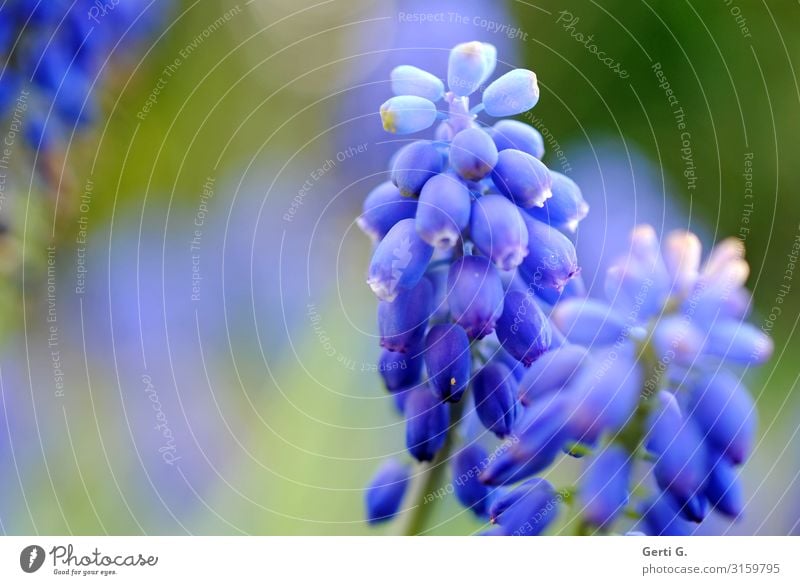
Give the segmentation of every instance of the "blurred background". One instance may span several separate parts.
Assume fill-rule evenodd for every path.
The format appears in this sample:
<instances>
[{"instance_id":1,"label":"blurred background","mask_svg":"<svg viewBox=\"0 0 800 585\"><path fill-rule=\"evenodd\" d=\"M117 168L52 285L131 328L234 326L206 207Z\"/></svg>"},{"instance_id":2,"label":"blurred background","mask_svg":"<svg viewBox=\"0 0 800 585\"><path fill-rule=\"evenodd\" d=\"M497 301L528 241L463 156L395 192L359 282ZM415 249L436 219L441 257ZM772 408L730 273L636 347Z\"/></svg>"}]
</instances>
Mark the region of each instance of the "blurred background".
<instances>
[{"instance_id":1,"label":"blurred background","mask_svg":"<svg viewBox=\"0 0 800 585\"><path fill-rule=\"evenodd\" d=\"M403 427L377 375L376 302L364 281L371 243L354 225L366 193L381 181L398 140L382 131L376 110L389 95L388 72L400 63L424 66L444 77L448 49L460 41L483 40L498 46L499 71L522 66L537 72L542 92L538 106L523 117L545 137L546 163L578 182L592 208L576 239L586 282L602 277L604 264L625 250L627 230L648 221L661 233L678 226L698 231L706 244L732 235L746 241L756 322L775 339L775 358L749 379L760 413L760 442L743 472L748 502L746 516L735 524L707 522L703 531L728 534L786 534L800 531L800 458L798 378L800 275L794 280L800 237L800 141L800 6L795 2L510 1L218 0L140 2L139 42L113 44L96 87L98 113L90 124L61 128L53 143L12 141L10 163L2 165L0 260L0 531L9 534L374 534L363 521L363 487L382 459L403 452ZM448 496L438 507L431 534L466 534L481 527ZM2 114L2 135L15 135L13 105ZM551 472L557 479L575 473L574 462L564 461Z\"/></svg>"}]
</instances>

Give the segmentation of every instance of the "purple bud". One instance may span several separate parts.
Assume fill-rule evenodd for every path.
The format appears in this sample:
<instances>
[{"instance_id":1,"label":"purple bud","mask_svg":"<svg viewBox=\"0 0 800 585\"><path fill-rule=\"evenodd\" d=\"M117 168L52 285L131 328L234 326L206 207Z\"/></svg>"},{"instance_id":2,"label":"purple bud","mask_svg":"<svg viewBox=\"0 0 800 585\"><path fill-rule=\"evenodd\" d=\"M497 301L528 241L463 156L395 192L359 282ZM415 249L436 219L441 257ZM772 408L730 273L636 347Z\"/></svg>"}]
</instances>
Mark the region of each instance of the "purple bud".
<instances>
[{"instance_id":1,"label":"purple bud","mask_svg":"<svg viewBox=\"0 0 800 585\"><path fill-rule=\"evenodd\" d=\"M426 337L424 359L430 387L440 400L452 402L458 402L463 394L469 381L471 366L470 344L466 332L457 324L440 324L432 327Z\"/></svg>"},{"instance_id":2,"label":"purple bud","mask_svg":"<svg viewBox=\"0 0 800 585\"><path fill-rule=\"evenodd\" d=\"M404 219L397 223L375 249L369 268L368 284L378 298L384 301L393 301L401 291L411 289L419 283L423 276L433 253L433 248L421 239L416 231L414 219Z\"/></svg>"},{"instance_id":3,"label":"purple bud","mask_svg":"<svg viewBox=\"0 0 800 585\"><path fill-rule=\"evenodd\" d=\"M615 444L610 444L589 459L581 479L580 496L583 517L595 526L602 527L609 525L621 514L629 499L629 484L631 471L632 457L623 447Z\"/></svg>"},{"instance_id":4,"label":"purple bud","mask_svg":"<svg viewBox=\"0 0 800 585\"><path fill-rule=\"evenodd\" d=\"M394 94L398 96L407 95L417 96L435 102L442 98L444 93L444 85L442 81L434 75L428 72L416 67L408 65L402 65L394 68L390 74L392 90Z\"/></svg>"},{"instance_id":5,"label":"purple bud","mask_svg":"<svg viewBox=\"0 0 800 585\"><path fill-rule=\"evenodd\" d=\"M569 177L554 171L550 171L551 179L551 191L552 195L545 203L544 207L533 207L528 211L533 217L554 227L572 234L576 232L579 222L585 218L589 211L589 207L584 199L578 186Z\"/></svg>"},{"instance_id":6,"label":"purple bud","mask_svg":"<svg viewBox=\"0 0 800 585\"><path fill-rule=\"evenodd\" d=\"M531 217L523 216L528 230L528 248L529 252L520 266L520 273L528 285L538 289L554 289L559 292L579 271L576 251L572 242L560 232L546 224Z\"/></svg>"},{"instance_id":7,"label":"purple bud","mask_svg":"<svg viewBox=\"0 0 800 585\"><path fill-rule=\"evenodd\" d=\"M707 441L728 458L733 464L740 464L746 459L754 442L756 430L756 408L746 388L736 376L726 370L719 370L700 379L692 390L689 415L695 420L704 432Z\"/></svg>"},{"instance_id":8,"label":"purple bud","mask_svg":"<svg viewBox=\"0 0 800 585\"><path fill-rule=\"evenodd\" d=\"M534 296L518 291L510 291L505 298L503 311L496 325L497 336L504 348L514 357L523 363L527 367L531 364L551 346L551 330L549 321L537 304Z\"/></svg>"},{"instance_id":9,"label":"purple bud","mask_svg":"<svg viewBox=\"0 0 800 585\"><path fill-rule=\"evenodd\" d=\"M572 406L570 417L571 432L578 441L594 444L604 432L613 433L619 431L630 420L637 406L643 379L640 368L635 360L625 357L614 351L595 357L592 363L585 366L568 387Z\"/></svg>"},{"instance_id":10,"label":"purple bud","mask_svg":"<svg viewBox=\"0 0 800 585\"><path fill-rule=\"evenodd\" d=\"M503 270L511 270L517 267L528 253L528 232L519 209L507 199L499 195L485 195L474 202L470 222L470 235L477 248L485 255L490 258L497 267Z\"/></svg>"},{"instance_id":11,"label":"purple bud","mask_svg":"<svg viewBox=\"0 0 800 585\"><path fill-rule=\"evenodd\" d=\"M570 382L579 369L588 359L588 351L583 347L568 344L562 347L550 350L533 363L523 376L519 386L519 397L523 405L527 406L564 387Z\"/></svg>"},{"instance_id":12,"label":"purple bud","mask_svg":"<svg viewBox=\"0 0 800 585\"><path fill-rule=\"evenodd\" d=\"M519 500L522 496L532 490L543 489L549 490L553 488L546 480L539 478L530 478L514 488L498 488L495 493L488 510L490 522L494 524L506 509Z\"/></svg>"},{"instance_id":13,"label":"purple bud","mask_svg":"<svg viewBox=\"0 0 800 585\"><path fill-rule=\"evenodd\" d=\"M450 248L458 242L462 230L468 226L471 209L471 197L468 189L462 182L451 176L442 174L433 177L426 182L421 191L416 218L416 229L422 239L432 246L443 249Z\"/></svg>"},{"instance_id":14,"label":"purple bud","mask_svg":"<svg viewBox=\"0 0 800 585\"><path fill-rule=\"evenodd\" d=\"M425 278L415 288L405 291L401 291L393 302L381 301L378 305L378 320L380 336L380 345L386 349L395 352L406 353L421 346L428 320L432 311L433 286L429 280Z\"/></svg>"},{"instance_id":15,"label":"purple bud","mask_svg":"<svg viewBox=\"0 0 800 585\"><path fill-rule=\"evenodd\" d=\"M627 326L623 318L610 307L601 301L589 298L575 298L564 300L556 305L551 314L552 322L571 342L591 347L609 345L626 338L627 332Z\"/></svg>"},{"instance_id":16,"label":"purple bud","mask_svg":"<svg viewBox=\"0 0 800 585\"><path fill-rule=\"evenodd\" d=\"M366 489L366 502L367 520L371 525L390 520L397 514L408 486L409 476L409 471L408 467L391 458L382 464Z\"/></svg>"},{"instance_id":17,"label":"purple bud","mask_svg":"<svg viewBox=\"0 0 800 585\"><path fill-rule=\"evenodd\" d=\"M415 141L403 147L395 156L393 160L391 175L391 180L398 188L403 195L409 197L415 197L419 195L425 183L432 177L438 174L443 170L444 164L443 156L430 141Z\"/></svg>"},{"instance_id":18,"label":"purple bud","mask_svg":"<svg viewBox=\"0 0 800 585\"><path fill-rule=\"evenodd\" d=\"M492 181L499 191L522 208L543 207L546 201L552 196L550 171L540 160L531 155L517 149L507 149L499 152L497 161L492 172Z\"/></svg>"},{"instance_id":19,"label":"purple bud","mask_svg":"<svg viewBox=\"0 0 800 585\"><path fill-rule=\"evenodd\" d=\"M562 397L557 396L549 400L532 406L524 410L515 427L514 434L518 440L497 455L481 475L481 481L489 485L499 485L515 483L542 471L550 465L561 452L562 447L570 438L570 430L566 423L569 412L569 402Z\"/></svg>"},{"instance_id":20,"label":"purple bud","mask_svg":"<svg viewBox=\"0 0 800 585\"><path fill-rule=\"evenodd\" d=\"M679 507L686 503L699 493L706 477L707 469L706 451L700 431L692 420L684 418L671 403L661 400L659 406L650 413L647 424L648 429L646 440L647 449L657 457L654 466L654 474L659 487L672 495Z\"/></svg>"},{"instance_id":21,"label":"purple bud","mask_svg":"<svg viewBox=\"0 0 800 585\"><path fill-rule=\"evenodd\" d=\"M469 508L479 517L485 517L490 490L477 479L488 460L488 453L479 445L474 443L465 446L454 456L452 471L454 491L458 500L464 507Z\"/></svg>"},{"instance_id":22,"label":"purple bud","mask_svg":"<svg viewBox=\"0 0 800 585\"><path fill-rule=\"evenodd\" d=\"M448 301L453 320L464 328L471 339L480 339L494 330L496 322L502 312L504 296L504 291L500 275L488 259L480 256L464 256L451 265L448 278Z\"/></svg>"},{"instance_id":23,"label":"purple bud","mask_svg":"<svg viewBox=\"0 0 800 585\"><path fill-rule=\"evenodd\" d=\"M448 63L448 87L455 95L461 97L468 96L477 90L493 70L496 62L496 49L488 43L475 41L458 44L450 51Z\"/></svg>"},{"instance_id":24,"label":"purple bud","mask_svg":"<svg viewBox=\"0 0 800 585\"><path fill-rule=\"evenodd\" d=\"M539 99L539 89L535 73L525 69L515 69L500 77L490 84L483 93L482 100L486 113L494 117L504 117L513 116L527 111L534 107Z\"/></svg>"},{"instance_id":25,"label":"purple bud","mask_svg":"<svg viewBox=\"0 0 800 585\"><path fill-rule=\"evenodd\" d=\"M542 158L545 150L543 140L541 135L536 129L529 125L516 120L499 120L489 131L493 138L498 151L513 149L521 151L531 155L538 159Z\"/></svg>"},{"instance_id":26,"label":"purple bud","mask_svg":"<svg viewBox=\"0 0 800 585\"><path fill-rule=\"evenodd\" d=\"M643 527L648 535L655 536L687 536L691 534L693 530L692 525L688 523L680 517L678 511L670 501L668 495L663 494L653 499L649 500L643 503L638 510L641 516Z\"/></svg>"},{"instance_id":27,"label":"purple bud","mask_svg":"<svg viewBox=\"0 0 800 585\"><path fill-rule=\"evenodd\" d=\"M393 183L387 181L374 188L369 194L364 202L362 215L357 219L358 226L375 242L381 240L397 222L403 219L414 218L417 210L417 201L403 196Z\"/></svg>"},{"instance_id":28,"label":"purple bud","mask_svg":"<svg viewBox=\"0 0 800 585\"><path fill-rule=\"evenodd\" d=\"M496 517L495 521L503 530L506 535L513 536L538 536L556 519L563 496L557 492L549 482L542 480L536 483L526 483L514 488L508 497L510 502L505 507Z\"/></svg>"},{"instance_id":29,"label":"purple bud","mask_svg":"<svg viewBox=\"0 0 800 585\"><path fill-rule=\"evenodd\" d=\"M447 405L439 400L427 385L421 385L410 391L405 401L406 429L406 445L411 455L419 461L431 461L444 444L448 430L449 422L449 410Z\"/></svg>"},{"instance_id":30,"label":"purple bud","mask_svg":"<svg viewBox=\"0 0 800 585\"><path fill-rule=\"evenodd\" d=\"M700 268L702 249L702 245L698 237L693 233L683 230L676 230L667 235L662 246L662 253L666 267L672 280L673 291L684 295L691 291L698 278Z\"/></svg>"},{"instance_id":31,"label":"purple bud","mask_svg":"<svg viewBox=\"0 0 800 585\"><path fill-rule=\"evenodd\" d=\"M691 366L700 355L704 342L704 334L687 317L676 315L661 318L657 323L653 332L651 341L657 357L661 362L667 365L673 362L683 366Z\"/></svg>"},{"instance_id":32,"label":"purple bud","mask_svg":"<svg viewBox=\"0 0 800 585\"><path fill-rule=\"evenodd\" d=\"M774 347L772 339L758 328L748 323L732 320L722 320L714 323L708 331L703 353L741 364L758 365L765 363L771 357Z\"/></svg>"},{"instance_id":33,"label":"purple bud","mask_svg":"<svg viewBox=\"0 0 800 585\"><path fill-rule=\"evenodd\" d=\"M510 433L517 416L518 406L516 399L517 389L517 382L509 368L497 361L491 361L478 371L473 380L472 386L476 412L481 422L485 428L502 438Z\"/></svg>"},{"instance_id":34,"label":"purple bud","mask_svg":"<svg viewBox=\"0 0 800 585\"><path fill-rule=\"evenodd\" d=\"M431 101L422 97L410 95L392 97L380 106L380 114L384 131L402 135L418 132L426 129L433 125L437 118L437 112L435 104Z\"/></svg>"},{"instance_id":35,"label":"purple bud","mask_svg":"<svg viewBox=\"0 0 800 585\"><path fill-rule=\"evenodd\" d=\"M491 172L498 160L498 151L491 137L483 130L479 128L468 128L456 134L452 141L450 151L450 163L454 170L464 179L475 181L482 179Z\"/></svg>"},{"instance_id":36,"label":"purple bud","mask_svg":"<svg viewBox=\"0 0 800 585\"><path fill-rule=\"evenodd\" d=\"M551 288L535 288L535 295L553 307L563 300L574 298L583 298L587 297L587 289L581 274L577 273L567 281L562 290L558 290Z\"/></svg>"},{"instance_id":37,"label":"purple bud","mask_svg":"<svg viewBox=\"0 0 800 585\"><path fill-rule=\"evenodd\" d=\"M397 392L404 388L413 386L419 383L422 371L423 360L422 351L412 351L405 353L395 352L384 349L381 353L378 367L386 388L391 393Z\"/></svg>"},{"instance_id":38,"label":"purple bud","mask_svg":"<svg viewBox=\"0 0 800 585\"><path fill-rule=\"evenodd\" d=\"M744 498L742 486L735 469L727 459L717 454L711 459L713 460L704 492L710 503L719 512L733 519L741 516L744 506Z\"/></svg>"}]
</instances>

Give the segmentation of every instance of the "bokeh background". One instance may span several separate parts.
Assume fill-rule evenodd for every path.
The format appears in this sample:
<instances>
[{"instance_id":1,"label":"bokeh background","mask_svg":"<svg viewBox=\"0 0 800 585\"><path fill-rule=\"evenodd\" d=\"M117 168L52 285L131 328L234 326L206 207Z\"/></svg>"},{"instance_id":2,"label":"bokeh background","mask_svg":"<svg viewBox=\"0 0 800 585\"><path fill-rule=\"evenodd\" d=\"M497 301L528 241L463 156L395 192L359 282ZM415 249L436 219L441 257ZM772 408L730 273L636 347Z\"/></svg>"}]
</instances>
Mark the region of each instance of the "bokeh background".
<instances>
[{"instance_id":1,"label":"bokeh background","mask_svg":"<svg viewBox=\"0 0 800 585\"><path fill-rule=\"evenodd\" d=\"M425 65L444 76L448 49L457 42L479 39L498 46L501 70L523 66L537 71L543 97L525 119L545 135L547 165L576 179L592 209L578 235L579 256L588 283L602 276L602 266L625 249L625 233L638 222L652 222L660 233L677 226L698 231L706 244L731 235L745 240L757 321L775 339L775 358L749 378L760 412L760 442L743 472L748 502L745 517L735 524L708 522L703 531L728 534L787 534L800 531L800 458L798 378L800 275L794 276L800 233L800 84L800 4L793 1L549 1L188 0L172 3L144 47L115 55L101 90L101 117L89 130L62 141L58 189L42 181L33 169L34 151L18 148L4 204L0 299L0 531L9 534L374 534L391 530L368 528L362 519L363 486L383 458L403 452L403 427L376 373L375 301L364 282L371 245L354 224L366 192L381 181L398 140L382 132L376 110L389 95L388 72L399 63ZM429 533L468 535L481 527L448 496L438 505ZM662 83L666 79L682 111L681 130ZM575 473L574 461L563 461L551 473L557 480ZM159 84L162 90L148 109L148 97Z\"/></svg>"}]
</instances>

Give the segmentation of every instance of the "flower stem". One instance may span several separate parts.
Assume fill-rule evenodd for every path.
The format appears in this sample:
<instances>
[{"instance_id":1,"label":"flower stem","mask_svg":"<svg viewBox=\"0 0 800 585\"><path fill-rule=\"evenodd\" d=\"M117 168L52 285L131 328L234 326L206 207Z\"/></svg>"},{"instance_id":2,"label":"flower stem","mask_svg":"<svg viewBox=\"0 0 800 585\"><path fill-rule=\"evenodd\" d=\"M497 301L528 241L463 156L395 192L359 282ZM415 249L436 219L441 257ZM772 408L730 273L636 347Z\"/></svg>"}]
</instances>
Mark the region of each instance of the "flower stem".
<instances>
[{"instance_id":1,"label":"flower stem","mask_svg":"<svg viewBox=\"0 0 800 585\"><path fill-rule=\"evenodd\" d=\"M418 535L422 533L428 520L440 498L434 496L441 483L442 479L455 444L455 436L462 414L465 398L463 395L460 401L451 405L450 410L450 424L444 444L432 462L423 464L421 472L416 476L411 488L410 501L416 504L407 510L401 519L399 534L409 536Z\"/></svg>"}]
</instances>

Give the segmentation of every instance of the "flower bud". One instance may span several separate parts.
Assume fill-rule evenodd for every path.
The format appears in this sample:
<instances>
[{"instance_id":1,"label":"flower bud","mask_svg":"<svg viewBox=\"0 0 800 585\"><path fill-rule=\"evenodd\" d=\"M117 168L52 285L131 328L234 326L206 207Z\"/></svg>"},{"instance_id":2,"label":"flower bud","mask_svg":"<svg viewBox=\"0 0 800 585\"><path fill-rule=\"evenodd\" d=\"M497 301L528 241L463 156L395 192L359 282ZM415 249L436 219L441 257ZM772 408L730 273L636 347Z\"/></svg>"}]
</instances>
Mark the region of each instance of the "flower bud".
<instances>
[{"instance_id":1,"label":"flower bud","mask_svg":"<svg viewBox=\"0 0 800 585\"><path fill-rule=\"evenodd\" d=\"M551 314L552 323L573 343L593 347L613 344L626 338L627 325L622 317L606 304L591 298L575 298L563 300L556 305Z\"/></svg>"},{"instance_id":2,"label":"flower bud","mask_svg":"<svg viewBox=\"0 0 800 585\"><path fill-rule=\"evenodd\" d=\"M587 460L587 465L581 478L580 499L583 517L594 526L603 527L611 524L623 511L629 500L629 485L632 461L632 456L621 446L614 444L610 444Z\"/></svg>"},{"instance_id":3,"label":"flower bud","mask_svg":"<svg viewBox=\"0 0 800 585\"><path fill-rule=\"evenodd\" d=\"M448 63L448 87L455 95L461 97L468 96L475 92L492 72L496 63L496 49L491 44L475 41L458 44L450 51Z\"/></svg>"},{"instance_id":4,"label":"flower bud","mask_svg":"<svg viewBox=\"0 0 800 585\"><path fill-rule=\"evenodd\" d=\"M531 155L516 149L507 149L499 152L497 161L492 172L492 181L499 191L516 204L523 208L542 207L552 195L551 188L552 179L549 170L540 160Z\"/></svg>"},{"instance_id":5,"label":"flower bud","mask_svg":"<svg viewBox=\"0 0 800 585\"><path fill-rule=\"evenodd\" d=\"M663 363L667 365L673 362L683 366L691 366L699 356L704 344L704 333L697 328L691 321L685 317L677 315L671 315L658 320L652 335L652 344L658 359Z\"/></svg>"},{"instance_id":6,"label":"flower bud","mask_svg":"<svg viewBox=\"0 0 800 585\"><path fill-rule=\"evenodd\" d=\"M581 346L567 344L565 346L547 351L526 370L520 382L518 393L521 403L525 406L532 404L551 393L561 390L570 382L579 369L588 359L588 351Z\"/></svg>"},{"instance_id":7,"label":"flower bud","mask_svg":"<svg viewBox=\"0 0 800 585\"><path fill-rule=\"evenodd\" d=\"M370 264L367 283L380 300L392 302L401 291L415 287L423 277L433 252L432 247L422 240L416 232L414 219L404 219L395 224L376 248Z\"/></svg>"},{"instance_id":8,"label":"flower bud","mask_svg":"<svg viewBox=\"0 0 800 585\"><path fill-rule=\"evenodd\" d=\"M505 298L503 311L497 323L496 328L497 335L503 347L514 357L523 363L527 367L532 363L550 347L551 341L551 330L549 321L537 304L533 296L519 291L510 291Z\"/></svg>"},{"instance_id":9,"label":"flower bud","mask_svg":"<svg viewBox=\"0 0 800 585\"><path fill-rule=\"evenodd\" d=\"M428 99L411 95L394 96L382 104L380 108L380 114L384 130L391 133L403 135L418 132L426 129L433 125L437 118L437 112L435 104Z\"/></svg>"},{"instance_id":10,"label":"flower bud","mask_svg":"<svg viewBox=\"0 0 800 585\"><path fill-rule=\"evenodd\" d=\"M492 138L482 129L473 127L461 131L453 138L450 149L450 163L453 169L463 178L467 180L477 181L485 177L491 172L498 160L498 151Z\"/></svg>"},{"instance_id":11,"label":"flower bud","mask_svg":"<svg viewBox=\"0 0 800 585\"><path fill-rule=\"evenodd\" d=\"M397 514L407 489L409 478L409 471L408 467L391 458L380 467L366 489L366 500L367 520L371 525L390 520Z\"/></svg>"},{"instance_id":12,"label":"flower bud","mask_svg":"<svg viewBox=\"0 0 800 585\"><path fill-rule=\"evenodd\" d=\"M493 125L489 132L493 139L498 151L513 149L521 151L540 159L544 156L545 149L543 140L541 135L536 129L529 125L516 120L501 120Z\"/></svg>"},{"instance_id":13,"label":"flower bud","mask_svg":"<svg viewBox=\"0 0 800 585\"><path fill-rule=\"evenodd\" d=\"M390 74L392 90L396 96L401 96L406 95L417 96L435 102L442 98L444 93L444 84L438 77L426 71L416 67L408 65L402 65L394 68Z\"/></svg>"},{"instance_id":14,"label":"flower bud","mask_svg":"<svg viewBox=\"0 0 800 585\"><path fill-rule=\"evenodd\" d=\"M403 147L396 155L393 160L391 175L391 180L398 188L403 195L409 197L415 197L419 195L425 183L432 177L440 173L444 166L443 156L430 141L415 141Z\"/></svg>"},{"instance_id":15,"label":"flower bud","mask_svg":"<svg viewBox=\"0 0 800 585\"><path fill-rule=\"evenodd\" d=\"M406 430L406 445L411 455L419 461L431 461L444 444L448 429L449 421L449 410L447 405L439 400L427 385L421 385L411 390L405 400Z\"/></svg>"},{"instance_id":16,"label":"flower bud","mask_svg":"<svg viewBox=\"0 0 800 585\"><path fill-rule=\"evenodd\" d=\"M507 199L499 195L485 195L473 203L470 221L470 234L473 241L480 252L491 259L494 264L502 270L511 270L519 265L528 252L528 232L519 209Z\"/></svg>"},{"instance_id":17,"label":"flower bud","mask_svg":"<svg viewBox=\"0 0 800 585\"><path fill-rule=\"evenodd\" d=\"M381 240L397 222L403 219L414 218L417 210L417 201L403 196L394 184L388 181L374 188L369 194L364 202L362 215L357 219L358 226L375 242Z\"/></svg>"},{"instance_id":18,"label":"flower bud","mask_svg":"<svg viewBox=\"0 0 800 585\"><path fill-rule=\"evenodd\" d=\"M760 329L748 323L734 320L719 320L709 328L703 353L741 364L758 365L765 363L771 356L774 348L771 338Z\"/></svg>"},{"instance_id":19,"label":"flower bud","mask_svg":"<svg viewBox=\"0 0 800 585\"><path fill-rule=\"evenodd\" d=\"M471 199L469 191L463 183L454 177L442 174L434 176L426 182L421 191L416 217L416 229L422 239L432 246L445 249L453 246L458 242L462 230L468 226L471 209Z\"/></svg>"},{"instance_id":20,"label":"flower bud","mask_svg":"<svg viewBox=\"0 0 800 585\"><path fill-rule=\"evenodd\" d=\"M570 404L564 397L557 396L525 409L516 423L514 433L518 440L497 455L490 463L480 477L481 481L489 485L497 485L512 484L536 474L548 467L561 452L563 445L571 438L567 420Z\"/></svg>"},{"instance_id":21,"label":"flower bud","mask_svg":"<svg viewBox=\"0 0 800 585\"><path fill-rule=\"evenodd\" d=\"M479 445L475 443L464 446L454 457L452 471L454 491L457 499L463 506L472 510L479 518L486 515L490 492L489 488L480 482L478 478L479 474L488 461L488 453Z\"/></svg>"},{"instance_id":22,"label":"flower bud","mask_svg":"<svg viewBox=\"0 0 800 585\"><path fill-rule=\"evenodd\" d=\"M496 322L502 312L504 296L504 291L500 276L495 267L483 256L464 256L451 265L448 278L448 301L453 320L464 328L471 339L480 339L494 330Z\"/></svg>"},{"instance_id":23,"label":"flower bud","mask_svg":"<svg viewBox=\"0 0 800 585\"><path fill-rule=\"evenodd\" d=\"M641 515L643 527L648 535L655 536L687 536L692 533L693 527L679 516L678 511L670 501L668 494L663 494L645 502L638 509L640 515Z\"/></svg>"},{"instance_id":24,"label":"flower bud","mask_svg":"<svg viewBox=\"0 0 800 585\"><path fill-rule=\"evenodd\" d=\"M380 374L388 391L394 393L419 383L422 371L423 359L422 352L417 350L412 350L406 353L395 352L384 349L381 353L378 366Z\"/></svg>"},{"instance_id":25,"label":"flower bud","mask_svg":"<svg viewBox=\"0 0 800 585\"><path fill-rule=\"evenodd\" d=\"M515 69L494 80L483 92L482 101L487 114L494 117L504 117L513 116L527 111L534 107L538 101L540 93L535 73L525 69Z\"/></svg>"},{"instance_id":26,"label":"flower bud","mask_svg":"<svg viewBox=\"0 0 800 585\"><path fill-rule=\"evenodd\" d=\"M633 358L624 357L612 351L594 358L592 363L586 365L570 384L568 390L571 403L571 410L569 422L572 435L580 442L594 444L603 433L615 433L624 427L632 416L637 406L643 381L640 367Z\"/></svg>"},{"instance_id":27,"label":"flower bud","mask_svg":"<svg viewBox=\"0 0 800 585\"><path fill-rule=\"evenodd\" d=\"M463 328L455 324L440 324L432 327L426 337L424 359L430 388L441 401L458 402L463 394L469 381L471 365L471 358L469 340Z\"/></svg>"},{"instance_id":28,"label":"flower bud","mask_svg":"<svg viewBox=\"0 0 800 585\"><path fill-rule=\"evenodd\" d=\"M701 260L702 245L698 237L689 231L681 230L676 230L667 235L662 247L662 252L665 263L673 283L673 288L677 293L686 294L691 290L698 278Z\"/></svg>"},{"instance_id":29,"label":"flower bud","mask_svg":"<svg viewBox=\"0 0 800 585\"><path fill-rule=\"evenodd\" d=\"M589 211L589 206L583 198L582 194L577 184L565 175L554 171L550 171L551 179L551 196L545 203L544 207L534 207L529 210L531 216L549 225L572 234L576 232L579 222L585 218Z\"/></svg>"},{"instance_id":30,"label":"flower bud","mask_svg":"<svg viewBox=\"0 0 800 585\"><path fill-rule=\"evenodd\" d=\"M569 239L560 232L546 224L523 214L528 233L528 253L519 268L519 272L528 285L538 289L553 289L559 292L579 271L575 247Z\"/></svg>"},{"instance_id":31,"label":"flower bud","mask_svg":"<svg viewBox=\"0 0 800 585\"><path fill-rule=\"evenodd\" d=\"M386 349L395 352L406 353L421 346L428 320L433 309L433 286L427 278L423 278L416 287L400 292L393 302L381 301L378 305L378 320L380 336L380 345Z\"/></svg>"},{"instance_id":32,"label":"flower bud","mask_svg":"<svg viewBox=\"0 0 800 585\"><path fill-rule=\"evenodd\" d=\"M473 380L472 386L476 412L483 426L501 439L510 433L516 419L518 407L516 399L517 389L517 382L510 369L498 361L491 361L478 371Z\"/></svg>"},{"instance_id":33,"label":"flower bud","mask_svg":"<svg viewBox=\"0 0 800 585\"><path fill-rule=\"evenodd\" d=\"M700 379L690 393L689 415L696 421L703 432L707 441L717 450L722 453L734 464L740 464L746 459L755 439L756 425L756 408L746 388L736 376L725 370L720 370L711 373Z\"/></svg>"},{"instance_id":34,"label":"flower bud","mask_svg":"<svg viewBox=\"0 0 800 585\"><path fill-rule=\"evenodd\" d=\"M742 485L738 478L734 466L724 457L716 453L711 459L712 463L704 493L713 507L720 513L733 519L741 516L744 506L744 497Z\"/></svg>"},{"instance_id":35,"label":"flower bud","mask_svg":"<svg viewBox=\"0 0 800 585\"><path fill-rule=\"evenodd\" d=\"M536 536L541 534L557 517L562 498L547 481L543 480L534 484L523 484L513 489L508 497L510 502L501 513L496 516L496 522L503 530L506 535L515 536Z\"/></svg>"}]
</instances>

